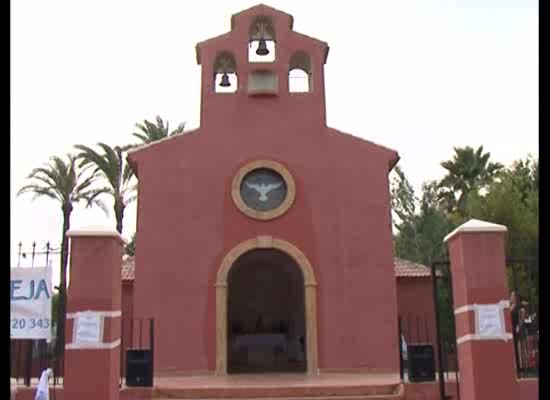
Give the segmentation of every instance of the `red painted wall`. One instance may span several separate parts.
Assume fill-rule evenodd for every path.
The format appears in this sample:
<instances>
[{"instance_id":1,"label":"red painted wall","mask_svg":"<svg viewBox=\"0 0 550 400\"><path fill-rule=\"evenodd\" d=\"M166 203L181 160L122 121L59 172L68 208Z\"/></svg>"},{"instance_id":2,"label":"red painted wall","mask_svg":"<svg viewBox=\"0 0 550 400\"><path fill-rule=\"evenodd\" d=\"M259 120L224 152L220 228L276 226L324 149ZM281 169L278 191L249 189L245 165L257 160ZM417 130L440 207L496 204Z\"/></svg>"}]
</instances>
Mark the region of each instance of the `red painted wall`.
<instances>
[{"instance_id":1,"label":"red painted wall","mask_svg":"<svg viewBox=\"0 0 550 400\"><path fill-rule=\"evenodd\" d=\"M288 30L288 17L265 8L274 17L278 33L277 62L270 66L280 73L280 95L275 97L249 97L246 92L247 61L242 57L247 45L248 14L241 14L235 20L234 35L226 35L200 45L200 57L203 69L202 117L200 129L130 153L130 161L137 169L139 180L136 268L134 310L136 317L154 317L156 322L155 366L156 370L179 369L215 369L215 277L225 254L241 242L259 235L269 235L291 242L305 253L313 266L318 284L318 332L320 368L367 368L398 371L396 289L393 262L388 170L397 157L396 152L326 127L324 117L323 67L326 44ZM296 181L296 200L287 213L272 221L253 220L241 213L231 200L231 181L241 166L258 158L278 161L288 168ZM209 76L214 55L224 49L235 49L242 87L237 94L215 94L204 78ZM294 49L303 49L311 55L314 75L313 93L286 94L286 63Z\"/></svg>"},{"instance_id":2,"label":"red painted wall","mask_svg":"<svg viewBox=\"0 0 550 400\"><path fill-rule=\"evenodd\" d=\"M397 290L398 312L402 321L402 330L408 342L421 342L436 343L435 320L432 281L430 277L396 278Z\"/></svg>"},{"instance_id":3,"label":"red painted wall","mask_svg":"<svg viewBox=\"0 0 550 400\"><path fill-rule=\"evenodd\" d=\"M433 345L434 351L434 358L436 369L439 365L438 358L438 346L436 332L436 325L433 295L433 286L431 277L396 277L397 291L398 313L401 318L402 330L404 336L407 344L418 343L429 343ZM442 355L443 359L443 365L452 370L456 364L456 351Z\"/></svg>"},{"instance_id":4,"label":"red painted wall","mask_svg":"<svg viewBox=\"0 0 550 400\"><path fill-rule=\"evenodd\" d=\"M123 281L122 286L122 303L121 307L122 313L122 319L129 320L133 319L133 281Z\"/></svg>"},{"instance_id":5,"label":"red painted wall","mask_svg":"<svg viewBox=\"0 0 550 400\"><path fill-rule=\"evenodd\" d=\"M539 400L539 378L535 379L522 379L518 381L519 383L520 400Z\"/></svg>"},{"instance_id":6,"label":"red painted wall","mask_svg":"<svg viewBox=\"0 0 550 400\"><path fill-rule=\"evenodd\" d=\"M122 340L121 345L122 357L121 361L122 375L125 376L126 370L126 349L132 347L131 335L134 326L133 322L133 281L122 281L122 302L121 306L122 314L121 322L122 326Z\"/></svg>"}]
</instances>

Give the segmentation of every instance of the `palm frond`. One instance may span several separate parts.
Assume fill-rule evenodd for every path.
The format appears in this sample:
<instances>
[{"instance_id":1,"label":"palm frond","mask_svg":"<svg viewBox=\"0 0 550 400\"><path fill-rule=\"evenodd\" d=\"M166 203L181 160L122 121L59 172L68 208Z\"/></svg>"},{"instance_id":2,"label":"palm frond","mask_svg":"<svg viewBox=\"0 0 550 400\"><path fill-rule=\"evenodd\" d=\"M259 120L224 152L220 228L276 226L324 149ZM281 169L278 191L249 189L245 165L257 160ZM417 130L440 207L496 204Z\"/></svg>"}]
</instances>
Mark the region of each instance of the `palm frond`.
<instances>
[{"instance_id":1,"label":"palm frond","mask_svg":"<svg viewBox=\"0 0 550 400\"><path fill-rule=\"evenodd\" d=\"M138 133L133 133L132 135L140 140L144 143L147 143L148 141L148 136L144 134Z\"/></svg>"},{"instance_id":2,"label":"palm frond","mask_svg":"<svg viewBox=\"0 0 550 400\"><path fill-rule=\"evenodd\" d=\"M31 172L27 177L27 179L30 179L42 176L41 180L48 185L54 185L58 182L59 178L55 171L44 167L39 167L41 168L36 168L31 171Z\"/></svg>"},{"instance_id":3,"label":"palm frond","mask_svg":"<svg viewBox=\"0 0 550 400\"><path fill-rule=\"evenodd\" d=\"M129 150L138 146L140 145L138 144L129 144L121 146L121 148L123 152L127 152Z\"/></svg>"},{"instance_id":4,"label":"palm frond","mask_svg":"<svg viewBox=\"0 0 550 400\"><path fill-rule=\"evenodd\" d=\"M96 169L94 173L100 172L107 179L109 183L115 190L119 185L118 176L119 162L115 150L104 143L98 143L98 146L102 148L105 154L100 154L90 147L82 145L74 146L82 152L78 155L81 160L81 166L90 165L94 165Z\"/></svg>"},{"instance_id":5,"label":"palm frond","mask_svg":"<svg viewBox=\"0 0 550 400\"><path fill-rule=\"evenodd\" d=\"M43 187L48 187L53 189L56 190L54 188L58 189L58 183L45 176L41 175L32 175L34 176L30 176L26 179L33 179L38 182L40 182L45 186Z\"/></svg>"},{"instance_id":6,"label":"palm frond","mask_svg":"<svg viewBox=\"0 0 550 400\"><path fill-rule=\"evenodd\" d=\"M90 206L91 208L92 204L97 206L107 215L105 216L110 216L109 208L106 205L103 201L97 198L96 198L92 200L89 206Z\"/></svg>"},{"instance_id":7,"label":"palm frond","mask_svg":"<svg viewBox=\"0 0 550 400\"><path fill-rule=\"evenodd\" d=\"M90 147L83 145L76 145L74 147L82 151L78 154L78 158L82 161L80 163L80 168L88 165L95 165L99 170L103 170L108 169L108 165L102 156Z\"/></svg>"},{"instance_id":8,"label":"palm frond","mask_svg":"<svg viewBox=\"0 0 550 400\"><path fill-rule=\"evenodd\" d=\"M35 193L31 200L35 200L37 197L42 196L48 197L62 202L62 200L56 192L50 188L45 187L34 184L29 184L24 186L18 191L17 196L27 193Z\"/></svg>"},{"instance_id":9,"label":"palm frond","mask_svg":"<svg viewBox=\"0 0 550 400\"><path fill-rule=\"evenodd\" d=\"M126 163L124 168L122 180L123 184L127 184L134 175L134 172L130 165L127 163Z\"/></svg>"},{"instance_id":10,"label":"palm frond","mask_svg":"<svg viewBox=\"0 0 550 400\"><path fill-rule=\"evenodd\" d=\"M182 133L184 131L185 123L180 123L177 128L177 129L171 132L169 130L169 121L164 121L158 114L155 118L156 124L151 122L147 120L144 120L143 123L136 123L134 127L139 128L140 132L134 132L133 136L139 139L144 143L150 143L156 141L178 134Z\"/></svg>"},{"instance_id":11,"label":"palm frond","mask_svg":"<svg viewBox=\"0 0 550 400\"><path fill-rule=\"evenodd\" d=\"M132 195L126 199L126 205L130 204L136 201L138 197L137 194L134 194Z\"/></svg>"},{"instance_id":12,"label":"palm frond","mask_svg":"<svg viewBox=\"0 0 550 400\"><path fill-rule=\"evenodd\" d=\"M73 204L83 201L89 203L90 199L95 204L101 207L100 201L96 198L99 193L93 197L95 192L91 188L93 183L97 177L97 173L93 172L86 177L83 173L89 173L89 167L79 167L77 164L77 156L68 153L64 158L56 156L51 157L49 163L45 166L33 169L27 177L30 182L19 189L17 196L26 193L33 193L32 201L40 197L45 197L53 199L60 202L64 210L72 211Z\"/></svg>"},{"instance_id":13,"label":"palm frond","mask_svg":"<svg viewBox=\"0 0 550 400\"><path fill-rule=\"evenodd\" d=\"M32 198L33 201L40 197L46 197L50 198L54 200L59 200L59 199L56 195L56 194L46 189L42 188L37 188L34 190L34 194Z\"/></svg>"},{"instance_id":14,"label":"palm frond","mask_svg":"<svg viewBox=\"0 0 550 400\"><path fill-rule=\"evenodd\" d=\"M169 136L172 136L183 133L185 128L186 123L184 122L183 122L178 125L178 127L172 132L171 132Z\"/></svg>"}]
</instances>

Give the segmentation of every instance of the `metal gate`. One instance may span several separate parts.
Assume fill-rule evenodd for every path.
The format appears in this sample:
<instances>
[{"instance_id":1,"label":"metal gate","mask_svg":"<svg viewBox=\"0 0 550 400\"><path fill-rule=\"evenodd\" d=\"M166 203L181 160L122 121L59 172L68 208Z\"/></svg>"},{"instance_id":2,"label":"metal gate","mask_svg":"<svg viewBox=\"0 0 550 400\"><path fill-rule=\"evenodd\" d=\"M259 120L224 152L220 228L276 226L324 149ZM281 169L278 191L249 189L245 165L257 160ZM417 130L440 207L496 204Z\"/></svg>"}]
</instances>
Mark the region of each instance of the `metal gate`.
<instances>
[{"instance_id":1,"label":"metal gate","mask_svg":"<svg viewBox=\"0 0 550 400\"><path fill-rule=\"evenodd\" d=\"M426 372L424 381L437 381L441 400L453 399L460 400L459 389L459 370L458 363L451 274L449 260L432 262L431 269L431 292L435 322L431 316L398 317L398 329L400 372L401 380L412 382L418 380L413 378L415 374L412 361L413 355L410 350L422 348L428 349L428 354L418 354L419 358L429 358L428 363L423 367L432 371L435 366L435 375Z\"/></svg>"},{"instance_id":2,"label":"metal gate","mask_svg":"<svg viewBox=\"0 0 550 400\"><path fill-rule=\"evenodd\" d=\"M438 368L437 373L437 378L439 386L440 399L445 400L449 398L454 398L460 400L460 394L459 387L460 383L459 374L459 367L457 351L457 343L454 310L452 283L452 277L449 260L434 261L431 266L436 326ZM453 392L452 396L445 382L456 381L454 394Z\"/></svg>"},{"instance_id":3,"label":"metal gate","mask_svg":"<svg viewBox=\"0 0 550 400\"><path fill-rule=\"evenodd\" d=\"M510 257L506 259L508 278L508 286L511 292L510 302L511 300L510 310L512 317L514 348L517 374L518 378L538 377L539 371L539 309L538 258L534 257Z\"/></svg>"}]
</instances>

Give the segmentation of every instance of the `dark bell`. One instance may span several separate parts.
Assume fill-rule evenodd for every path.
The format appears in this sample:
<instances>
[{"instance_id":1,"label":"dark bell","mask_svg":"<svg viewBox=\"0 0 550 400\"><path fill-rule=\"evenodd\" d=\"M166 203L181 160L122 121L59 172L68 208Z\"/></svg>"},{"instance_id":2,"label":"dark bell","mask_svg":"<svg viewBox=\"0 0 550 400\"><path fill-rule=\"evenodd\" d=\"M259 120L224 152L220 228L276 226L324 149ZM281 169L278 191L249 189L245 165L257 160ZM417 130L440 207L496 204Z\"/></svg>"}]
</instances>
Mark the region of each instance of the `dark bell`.
<instances>
[{"instance_id":1,"label":"dark bell","mask_svg":"<svg viewBox=\"0 0 550 400\"><path fill-rule=\"evenodd\" d=\"M222 76L222 78L220 84L221 87L230 87L231 85L227 73L224 73Z\"/></svg>"},{"instance_id":2,"label":"dark bell","mask_svg":"<svg viewBox=\"0 0 550 400\"><path fill-rule=\"evenodd\" d=\"M270 53L266 45L266 43L265 39L261 38L259 41L258 47L256 51L256 54L260 56L264 56Z\"/></svg>"}]
</instances>

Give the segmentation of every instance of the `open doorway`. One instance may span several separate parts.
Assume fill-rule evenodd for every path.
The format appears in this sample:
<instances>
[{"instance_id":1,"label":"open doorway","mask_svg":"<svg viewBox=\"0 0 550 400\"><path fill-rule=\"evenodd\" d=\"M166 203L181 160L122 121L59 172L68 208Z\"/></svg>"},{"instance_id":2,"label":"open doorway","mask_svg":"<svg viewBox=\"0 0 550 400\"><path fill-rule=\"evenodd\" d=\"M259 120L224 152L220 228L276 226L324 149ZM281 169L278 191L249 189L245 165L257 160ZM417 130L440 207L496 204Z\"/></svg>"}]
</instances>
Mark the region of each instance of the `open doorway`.
<instances>
[{"instance_id":1,"label":"open doorway","mask_svg":"<svg viewBox=\"0 0 550 400\"><path fill-rule=\"evenodd\" d=\"M307 363L304 279L302 271L291 256L276 249L253 249L241 255L233 264L228 275L227 320L227 369L228 373L279 372L305 372Z\"/></svg>"}]
</instances>

